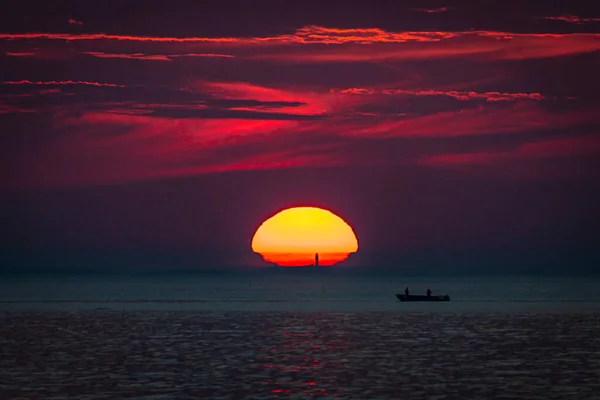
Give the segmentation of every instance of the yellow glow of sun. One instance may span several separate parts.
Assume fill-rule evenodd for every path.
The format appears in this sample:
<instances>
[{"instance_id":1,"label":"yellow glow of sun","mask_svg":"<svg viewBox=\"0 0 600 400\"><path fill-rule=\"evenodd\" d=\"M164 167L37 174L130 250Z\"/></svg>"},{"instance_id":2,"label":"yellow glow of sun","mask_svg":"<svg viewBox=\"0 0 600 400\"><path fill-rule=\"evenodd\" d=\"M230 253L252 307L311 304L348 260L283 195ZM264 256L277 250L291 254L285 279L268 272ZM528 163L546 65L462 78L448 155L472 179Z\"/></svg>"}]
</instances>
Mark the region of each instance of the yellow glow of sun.
<instances>
[{"instance_id":1,"label":"yellow glow of sun","mask_svg":"<svg viewBox=\"0 0 600 400\"><path fill-rule=\"evenodd\" d=\"M329 266L344 260L359 249L357 239L352 229L343 219L329 211L314 207L294 207L282 211L263 222L257 230L252 240L252 250L262 256L265 261L282 266L306 266L315 264L315 254L318 253L319 259L318 266Z\"/></svg>"}]
</instances>

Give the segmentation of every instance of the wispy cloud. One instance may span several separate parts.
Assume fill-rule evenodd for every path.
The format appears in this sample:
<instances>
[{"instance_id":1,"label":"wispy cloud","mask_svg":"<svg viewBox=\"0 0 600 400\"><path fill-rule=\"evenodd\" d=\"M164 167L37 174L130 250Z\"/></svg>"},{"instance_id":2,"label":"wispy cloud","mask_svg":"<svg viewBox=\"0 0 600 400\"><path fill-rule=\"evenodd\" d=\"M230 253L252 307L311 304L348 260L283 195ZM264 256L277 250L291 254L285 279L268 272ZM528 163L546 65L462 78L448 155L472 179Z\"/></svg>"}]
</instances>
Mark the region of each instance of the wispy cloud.
<instances>
[{"instance_id":1,"label":"wispy cloud","mask_svg":"<svg viewBox=\"0 0 600 400\"><path fill-rule=\"evenodd\" d=\"M169 57L162 55L152 55L140 53L131 53L127 54L119 53L90 52L89 52L85 52L81 53L84 54L100 58L111 58L128 59L143 60L166 61L172 61Z\"/></svg>"},{"instance_id":2,"label":"wispy cloud","mask_svg":"<svg viewBox=\"0 0 600 400\"><path fill-rule=\"evenodd\" d=\"M417 162L422 165L431 166L481 165L490 165L517 159L543 159L561 157L569 157L587 155L600 155L600 137L595 135L533 142L523 144L514 149L507 151L486 152L474 153L461 153L437 155L420 158Z\"/></svg>"},{"instance_id":3,"label":"wispy cloud","mask_svg":"<svg viewBox=\"0 0 600 400\"><path fill-rule=\"evenodd\" d=\"M338 90L332 89L331 91L335 93L358 95L402 95L425 96L446 96L465 101L474 100L485 100L489 102L504 101L531 100L535 100L540 101L546 98L539 93L517 93L495 92L458 91L422 90L385 89L351 88Z\"/></svg>"},{"instance_id":4,"label":"wispy cloud","mask_svg":"<svg viewBox=\"0 0 600 400\"><path fill-rule=\"evenodd\" d=\"M567 23L580 24L586 22L600 22L600 18L587 18L569 14L564 14L566 15L553 16L549 16L539 17L539 19L551 20L556 21L569 22Z\"/></svg>"},{"instance_id":5,"label":"wispy cloud","mask_svg":"<svg viewBox=\"0 0 600 400\"><path fill-rule=\"evenodd\" d=\"M71 25L76 25L83 26L83 22L78 20L72 19L68 19L68 23Z\"/></svg>"},{"instance_id":6,"label":"wispy cloud","mask_svg":"<svg viewBox=\"0 0 600 400\"><path fill-rule=\"evenodd\" d=\"M244 82L202 82L197 85L199 89L205 91L215 97L226 99L232 99L257 100L263 102L283 102L301 104L293 109L285 108L280 109L280 111L291 112L302 115L320 115L333 114L347 109L357 104L361 100L351 99L341 95L333 93L313 92L306 90L273 88L251 84Z\"/></svg>"},{"instance_id":7,"label":"wispy cloud","mask_svg":"<svg viewBox=\"0 0 600 400\"><path fill-rule=\"evenodd\" d=\"M541 84L553 80L529 79L530 67L515 68L519 61L584 54L600 51L600 34L584 33L559 34L488 31L388 31L377 28L345 29L309 25L287 34L258 37L183 37L56 33L0 33L0 47L7 57L36 57L44 60L4 59L15 66L0 87L0 112L5 120L27 119L22 113L40 111L50 134L13 162L22 166L23 182L33 185L107 184L173 176L239 170L338 165L392 165L416 163L425 167L455 165L494 165L516 159L542 159L584 153L596 147L590 140L578 145L569 142L541 145L558 131L579 133L579 128L597 124L595 105L572 101L562 110L566 94L578 96L572 72L559 76L563 85ZM18 65L38 61L45 66L34 73ZM446 12L447 8L425 10L429 12Z\"/></svg>"},{"instance_id":8,"label":"wispy cloud","mask_svg":"<svg viewBox=\"0 0 600 400\"><path fill-rule=\"evenodd\" d=\"M55 94L61 93L61 89L57 88L52 88L50 89L43 89L39 91L39 93L40 95Z\"/></svg>"},{"instance_id":9,"label":"wispy cloud","mask_svg":"<svg viewBox=\"0 0 600 400\"><path fill-rule=\"evenodd\" d=\"M110 83L105 83L89 81L74 81L70 80L60 81L39 81L22 80L18 81L4 81L3 84L6 85L84 85L100 87L125 87L125 85L121 85Z\"/></svg>"},{"instance_id":10,"label":"wispy cloud","mask_svg":"<svg viewBox=\"0 0 600 400\"><path fill-rule=\"evenodd\" d=\"M235 56L230 54L208 53L184 53L180 54L170 54L166 56L170 58L192 57L198 57L202 58L206 57L211 58L235 58Z\"/></svg>"},{"instance_id":11,"label":"wispy cloud","mask_svg":"<svg viewBox=\"0 0 600 400\"><path fill-rule=\"evenodd\" d=\"M563 34L551 34L517 33L493 31L418 31L390 32L377 28L344 29L315 26L306 26L291 34L260 37L161 37L97 34L35 33L0 33L0 40L13 41L49 40L117 43L125 42L155 44L166 43L182 46L181 51L162 52L134 51L133 54L147 55L154 54L170 58L175 54L185 55L200 54L238 57L295 63L376 61L381 60L401 60L477 56L487 59L500 59L513 60L552 57L591 52L600 50L600 34L581 33ZM129 58L126 53L114 51L121 58ZM103 52L84 50L101 57ZM194 45L194 51L185 50L185 46ZM325 44L335 46L319 46Z\"/></svg>"},{"instance_id":12,"label":"wispy cloud","mask_svg":"<svg viewBox=\"0 0 600 400\"><path fill-rule=\"evenodd\" d=\"M36 56L36 53L34 52L6 52L4 53L6 56L13 57L32 57Z\"/></svg>"},{"instance_id":13,"label":"wispy cloud","mask_svg":"<svg viewBox=\"0 0 600 400\"><path fill-rule=\"evenodd\" d=\"M555 116L537 107L520 103L509 108L487 107L480 107L473 109L464 109L456 111L441 112L423 116L411 117L399 120L384 121L355 129L349 132L356 135L370 135L380 137L453 137L512 133L554 128L565 127L581 121L583 117L576 115ZM594 116L588 115L586 120L591 121Z\"/></svg>"},{"instance_id":14,"label":"wispy cloud","mask_svg":"<svg viewBox=\"0 0 600 400\"><path fill-rule=\"evenodd\" d=\"M35 110L24 108L23 108L8 104L4 104L0 102L0 114L5 114L26 113L31 113L35 112Z\"/></svg>"},{"instance_id":15,"label":"wispy cloud","mask_svg":"<svg viewBox=\"0 0 600 400\"><path fill-rule=\"evenodd\" d=\"M234 58L235 56L227 54L209 53L193 53L171 54L156 54L134 53L111 53L91 51L81 53L83 54L99 58L131 59L138 60L165 61L171 61L174 59L188 57L223 58Z\"/></svg>"},{"instance_id":16,"label":"wispy cloud","mask_svg":"<svg viewBox=\"0 0 600 400\"><path fill-rule=\"evenodd\" d=\"M431 13L439 13L446 12L451 8L447 7L440 7L438 8L412 8L412 10L420 12Z\"/></svg>"},{"instance_id":17,"label":"wispy cloud","mask_svg":"<svg viewBox=\"0 0 600 400\"><path fill-rule=\"evenodd\" d=\"M487 107L409 118L402 121L383 121L331 118L313 121L301 120L168 118L157 115L140 115L102 111L73 114L67 111L56 114L53 138L42 153L37 150L20 161L28 162L30 175L20 184L41 185L105 184L123 183L140 180L239 170L269 169L306 166L357 165L396 165L404 163L415 163L425 167L471 165L489 165L517 158L545 159L580 154L590 154L598 149L598 142L591 139L573 140L547 140L509 150L495 149L483 144L483 150L466 153L443 154L444 142L436 148L443 153L433 154L424 141L435 137L437 141L479 136L564 128L586 120L577 115L553 115L530 103L499 108L493 104ZM107 167L106 160L114 160L115 168ZM60 163L52 162L48 157L60 159ZM408 146L414 150L398 151ZM68 135L58 135L63 131L72 133ZM426 152L420 155L419 147Z\"/></svg>"},{"instance_id":18,"label":"wispy cloud","mask_svg":"<svg viewBox=\"0 0 600 400\"><path fill-rule=\"evenodd\" d=\"M356 43L360 44L383 43L402 43L410 41L438 41L444 38L460 36L461 32L403 32L395 33L376 28L338 29L315 26L309 26L298 29L294 34L279 35L268 37L222 37L218 38L206 37L167 37L123 35L112 35L100 33L92 34L44 33L0 33L0 39L7 40L37 40L88 41L100 40L115 41L180 43L205 43L228 44L251 44L274 45L290 43L311 44L333 44Z\"/></svg>"},{"instance_id":19,"label":"wispy cloud","mask_svg":"<svg viewBox=\"0 0 600 400\"><path fill-rule=\"evenodd\" d=\"M111 113L178 119L199 119L296 120L316 120L334 110L330 104L332 98L342 96L325 93L312 93L304 91L289 91L236 82L200 82L186 88L164 88L135 85L128 86L120 84L90 81L33 81L24 80L2 82L8 87L52 87L52 89L43 89L44 94L56 94L51 103L34 95L42 94L41 89L23 90L8 95L7 99L12 98L12 106L30 107L39 111L46 111L50 108L56 111L76 107L80 110L104 110ZM60 86L69 87L69 90L61 91ZM22 96L28 96L25 101Z\"/></svg>"}]
</instances>

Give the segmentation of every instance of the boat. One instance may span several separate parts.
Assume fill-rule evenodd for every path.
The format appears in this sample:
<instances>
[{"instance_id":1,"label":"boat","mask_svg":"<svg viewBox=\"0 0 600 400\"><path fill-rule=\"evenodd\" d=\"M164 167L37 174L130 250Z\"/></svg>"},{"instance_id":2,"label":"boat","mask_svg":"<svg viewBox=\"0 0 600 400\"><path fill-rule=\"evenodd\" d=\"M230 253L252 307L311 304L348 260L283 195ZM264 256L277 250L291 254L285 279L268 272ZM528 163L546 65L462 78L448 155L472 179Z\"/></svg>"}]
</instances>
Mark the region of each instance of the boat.
<instances>
[{"instance_id":1,"label":"boat","mask_svg":"<svg viewBox=\"0 0 600 400\"><path fill-rule=\"evenodd\" d=\"M418 295L414 295L396 294L396 296L399 300L403 302L420 301L450 301L450 299L449 295L437 296Z\"/></svg>"}]
</instances>

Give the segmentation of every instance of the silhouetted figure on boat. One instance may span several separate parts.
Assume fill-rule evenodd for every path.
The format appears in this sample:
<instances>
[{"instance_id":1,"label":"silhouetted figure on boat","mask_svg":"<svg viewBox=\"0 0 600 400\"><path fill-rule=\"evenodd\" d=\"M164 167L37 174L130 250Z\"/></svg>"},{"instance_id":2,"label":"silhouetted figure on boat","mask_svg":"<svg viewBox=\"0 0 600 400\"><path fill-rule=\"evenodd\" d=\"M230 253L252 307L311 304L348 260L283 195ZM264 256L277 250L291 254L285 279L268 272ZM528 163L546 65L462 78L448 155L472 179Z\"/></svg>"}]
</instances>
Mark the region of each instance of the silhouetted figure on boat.
<instances>
[{"instance_id":1,"label":"silhouetted figure on boat","mask_svg":"<svg viewBox=\"0 0 600 400\"><path fill-rule=\"evenodd\" d=\"M408 285L405 289L405 295L408 296L409 296L409 292L410 294L409 290Z\"/></svg>"},{"instance_id":2,"label":"silhouetted figure on boat","mask_svg":"<svg viewBox=\"0 0 600 400\"><path fill-rule=\"evenodd\" d=\"M432 292L430 292L432 291L428 288L426 293L428 297L430 297Z\"/></svg>"},{"instance_id":3,"label":"silhouetted figure on boat","mask_svg":"<svg viewBox=\"0 0 600 400\"><path fill-rule=\"evenodd\" d=\"M318 253L315 253L315 267L318 267L319 265L319 257Z\"/></svg>"}]
</instances>

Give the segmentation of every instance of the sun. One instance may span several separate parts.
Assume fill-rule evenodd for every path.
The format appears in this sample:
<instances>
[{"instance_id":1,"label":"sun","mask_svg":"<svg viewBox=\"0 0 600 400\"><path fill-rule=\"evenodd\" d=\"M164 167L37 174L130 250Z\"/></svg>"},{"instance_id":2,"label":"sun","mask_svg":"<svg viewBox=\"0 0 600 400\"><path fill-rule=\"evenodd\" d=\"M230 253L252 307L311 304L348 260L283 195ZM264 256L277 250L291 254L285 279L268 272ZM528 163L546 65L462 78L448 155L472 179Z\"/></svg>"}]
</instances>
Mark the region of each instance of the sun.
<instances>
[{"instance_id":1,"label":"sun","mask_svg":"<svg viewBox=\"0 0 600 400\"><path fill-rule=\"evenodd\" d=\"M314 265L321 266L330 266L347 259L350 254L358 251L358 241L350 225L341 218L330 211L315 207L294 207L279 212L262 223L255 233L251 245L254 252L260 254L265 261L287 267L294 267Z\"/></svg>"}]
</instances>

